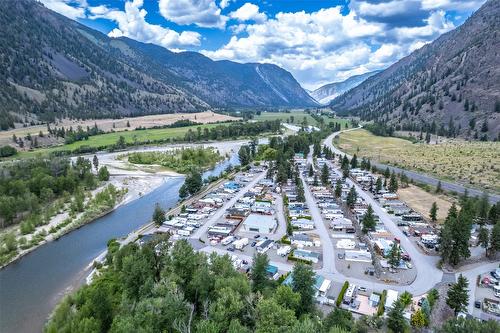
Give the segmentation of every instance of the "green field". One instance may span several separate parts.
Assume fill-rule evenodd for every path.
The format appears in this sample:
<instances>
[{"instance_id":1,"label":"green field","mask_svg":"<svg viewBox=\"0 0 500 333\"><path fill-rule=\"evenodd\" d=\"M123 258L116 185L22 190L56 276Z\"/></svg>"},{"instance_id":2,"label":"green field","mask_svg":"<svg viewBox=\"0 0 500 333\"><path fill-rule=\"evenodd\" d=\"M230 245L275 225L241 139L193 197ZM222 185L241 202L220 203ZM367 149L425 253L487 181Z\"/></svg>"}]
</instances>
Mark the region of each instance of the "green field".
<instances>
[{"instance_id":1,"label":"green field","mask_svg":"<svg viewBox=\"0 0 500 333\"><path fill-rule=\"evenodd\" d=\"M198 126L203 129L206 128L210 129L221 124L206 124L204 125L200 125L174 128L152 129L129 131L123 131L92 136L87 140L79 141L69 144L48 148L43 148L32 151L20 152L14 157L18 158L29 157L38 154L45 154L57 151L68 150L73 150L83 146L94 147L108 146L116 143L121 135L124 137L127 143L139 142L143 142L147 140L154 140L178 138L183 138L185 134L190 130L197 131Z\"/></svg>"},{"instance_id":2,"label":"green field","mask_svg":"<svg viewBox=\"0 0 500 333\"><path fill-rule=\"evenodd\" d=\"M379 162L421 172L435 176L444 180L448 180L485 189L500 190L500 142L469 142L461 140L452 140L443 143L430 145L422 143L414 144L407 140L397 138L376 136L366 130L357 130L342 133L336 141L339 148L351 155L355 153L359 156L363 156Z\"/></svg>"},{"instance_id":3,"label":"green field","mask_svg":"<svg viewBox=\"0 0 500 333\"><path fill-rule=\"evenodd\" d=\"M293 111L289 113L281 112L262 112L261 114L254 117L254 120L262 121L267 120L274 120L278 119L284 122L292 123L290 118L293 116L294 119L293 124L300 125L305 116L308 124L315 126L319 124L312 116L305 112L297 111ZM325 123L335 122L341 124L342 128L345 128L345 124L349 123L349 120L345 119L337 118L331 118L323 116Z\"/></svg>"}]
</instances>

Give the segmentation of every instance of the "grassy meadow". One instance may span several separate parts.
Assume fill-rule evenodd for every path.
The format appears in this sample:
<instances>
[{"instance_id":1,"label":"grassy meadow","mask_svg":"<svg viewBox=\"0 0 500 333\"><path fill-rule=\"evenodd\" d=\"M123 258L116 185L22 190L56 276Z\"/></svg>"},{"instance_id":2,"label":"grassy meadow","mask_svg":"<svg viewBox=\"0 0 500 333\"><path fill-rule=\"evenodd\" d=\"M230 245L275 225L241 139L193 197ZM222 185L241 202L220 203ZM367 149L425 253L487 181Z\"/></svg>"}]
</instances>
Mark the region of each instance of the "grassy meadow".
<instances>
[{"instance_id":1,"label":"grassy meadow","mask_svg":"<svg viewBox=\"0 0 500 333\"><path fill-rule=\"evenodd\" d=\"M407 140L397 138L376 136L366 130L362 129L343 133L335 140L340 149L350 154L368 157L373 160L388 164L429 174L445 180L448 180L475 187L500 191L500 142L468 142L457 139L443 143L430 145L421 143L414 144Z\"/></svg>"},{"instance_id":2,"label":"grassy meadow","mask_svg":"<svg viewBox=\"0 0 500 333\"><path fill-rule=\"evenodd\" d=\"M124 136L126 143L140 142L148 140L170 139L177 138L182 138L190 129L196 132L198 127L210 129L221 124L203 124L205 125L200 125L172 128L152 129L129 131L123 131L92 136L87 140L79 141L69 144L47 148L43 148L32 151L19 152L15 157L18 158L33 156L37 154L46 154L52 152L64 150L73 150L83 146L94 147L98 147L115 144L118 140L120 136Z\"/></svg>"}]
</instances>

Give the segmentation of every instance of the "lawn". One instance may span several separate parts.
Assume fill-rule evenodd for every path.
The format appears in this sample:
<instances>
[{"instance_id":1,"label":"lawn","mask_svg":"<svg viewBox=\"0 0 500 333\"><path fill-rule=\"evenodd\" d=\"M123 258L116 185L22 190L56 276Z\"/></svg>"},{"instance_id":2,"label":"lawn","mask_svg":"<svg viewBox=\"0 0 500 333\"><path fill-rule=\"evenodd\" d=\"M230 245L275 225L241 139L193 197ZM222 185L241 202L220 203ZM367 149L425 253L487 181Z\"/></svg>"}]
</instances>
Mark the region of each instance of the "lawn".
<instances>
[{"instance_id":1,"label":"lawn","mask_svg":"<svg viewBox=\"0 0 500 333\"><path fill-rule=\"evenodd\" d=\"M459 139L437 144L428 145L421 143L414 144L407 140L397 138L376 136L365 130L356 130L341 134L336 141L340 149L350 154L356 153L360 156L364 156L376 161L433 175L444 180L448 180L475 187L500 191L500 142L467 142Z\"/></svg>"},{"instance_id":2,"label":"lawn","mask_svg":"<svg viewBox=\"0 0 500 333\"><path fill-rule=\"evenodd\" d=\"M439 194L428 192L414 185L410 184L407 188L399 188L398 193L399 197L411 208L429 219L429 212L434 201L438 205L437 219L437 223L443 223L452 204L455 200L443 194Z\"/></svg>"},{"instance_id":3,"label":"lawn","mask_svg":"<svg viewBox=\"0 0 500 333\"><path fill-rule=\"evenodd\" d=\"M293 124L300 125L303 120L305 116L309 125L317 125L317 122L312 116L305 112L299 111L293 111L289 113L281 112L263 112L259 115L255 115L254 119L258 121L269 120L274 120L278 119L284 122L292 123L290 118L293 116ZM345 124L349 123L348 119L333 118L329 118L324 115L325 123L336 122L341 124L342 128L345 128Z\"/></svg>"}]
</instances>

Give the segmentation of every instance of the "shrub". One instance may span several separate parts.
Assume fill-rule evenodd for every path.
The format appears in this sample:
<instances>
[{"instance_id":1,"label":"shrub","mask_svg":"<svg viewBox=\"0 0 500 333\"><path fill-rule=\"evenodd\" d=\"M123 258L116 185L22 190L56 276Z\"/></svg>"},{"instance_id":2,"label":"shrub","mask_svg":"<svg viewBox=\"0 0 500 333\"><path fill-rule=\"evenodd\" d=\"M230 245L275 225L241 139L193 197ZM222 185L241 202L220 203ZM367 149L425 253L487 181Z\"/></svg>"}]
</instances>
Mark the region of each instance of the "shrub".
<instances>
[{"instance_id":1,"label":"shrub","mask_svg":"<svg viewBox=\"0 0 500 333\"><path fill-rule=\"evenodd\" d=\"M377 311L377 315L380 316L384 313L385 309L385 307L384 307L387 294L387 290L383 290L382 294L380 298L380 300Z\"/></svg>"},{"instance_id":2,"label":"shrub","mask_svg":"<svg viewBox=\"0 0 500 333\"><path fill-rule=\"evenodd\" d=\"M336 305L338 308L341 304L343 300L343 298L349 286L349 282L347 281L345 281L339 294L336 301Z\"/></svg>"}]
</instances>

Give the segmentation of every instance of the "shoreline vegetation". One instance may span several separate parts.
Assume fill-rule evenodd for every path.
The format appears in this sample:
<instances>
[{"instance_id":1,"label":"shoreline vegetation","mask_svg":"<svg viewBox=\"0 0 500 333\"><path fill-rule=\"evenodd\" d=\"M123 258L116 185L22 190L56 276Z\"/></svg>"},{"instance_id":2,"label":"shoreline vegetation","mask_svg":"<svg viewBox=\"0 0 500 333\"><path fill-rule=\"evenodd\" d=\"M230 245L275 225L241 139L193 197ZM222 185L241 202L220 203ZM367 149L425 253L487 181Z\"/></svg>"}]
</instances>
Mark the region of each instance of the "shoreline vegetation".
<instances>
[{"instance_id":1,"label":"shoreline vegetation","mask_svg":"<svg viewBox=\"0 0 500 333\"><path fill-rule=\"evenodd\" d=\"M0 237L5 245L1 248L0 269L16 261L45 243L55 240L113 211L126 202L125 195L128 190L125 183L122 188L118 190L111 182L94 190L79 192L72 198L58 198L45 207L47 214L42 217L43 221L39 221L37 215L31 216L7 229L1 230ZM179 173L187 173L193 170L204 170L209 169L225 158L212 148L186 148L163 152L133 153L136 160L142 159L143 164L153 164L155 157ZM154 186L150 187L146 193L142 193L139 197L131 198L134 200L148 193L162 184L158 183ZM82 158L78 163L88 165L90 161L84 162ZM6 198L0 197L0 201Z\"/></svg>"}]
</instances>

